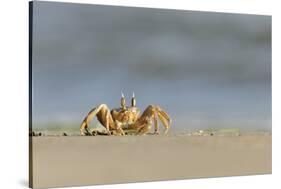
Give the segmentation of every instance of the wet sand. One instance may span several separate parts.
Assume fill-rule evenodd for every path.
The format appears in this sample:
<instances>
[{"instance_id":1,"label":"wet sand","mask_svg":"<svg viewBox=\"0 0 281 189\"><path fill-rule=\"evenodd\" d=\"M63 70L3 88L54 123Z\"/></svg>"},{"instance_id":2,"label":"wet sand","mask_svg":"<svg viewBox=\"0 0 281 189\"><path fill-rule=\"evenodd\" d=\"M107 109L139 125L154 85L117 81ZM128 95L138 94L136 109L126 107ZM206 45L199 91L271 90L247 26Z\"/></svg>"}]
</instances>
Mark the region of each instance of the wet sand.
<instances>
[{"instance_id":1,"label":"wet sand","mask_svg":"<svg viewBox=\"0 0 281 189\"><path fill-rule=\"evenodd\" d=\"M33 184L33 188L88 185L101 184L108 184L132 182L153 181L196 178L262 174L268 174L272 172L271 138L270 134L248 134L240 136L188 136L184 135L180 136L127 136L123 137L107 136L48 136L32 137L33 163Z\"/></svg>"}]
</instances>

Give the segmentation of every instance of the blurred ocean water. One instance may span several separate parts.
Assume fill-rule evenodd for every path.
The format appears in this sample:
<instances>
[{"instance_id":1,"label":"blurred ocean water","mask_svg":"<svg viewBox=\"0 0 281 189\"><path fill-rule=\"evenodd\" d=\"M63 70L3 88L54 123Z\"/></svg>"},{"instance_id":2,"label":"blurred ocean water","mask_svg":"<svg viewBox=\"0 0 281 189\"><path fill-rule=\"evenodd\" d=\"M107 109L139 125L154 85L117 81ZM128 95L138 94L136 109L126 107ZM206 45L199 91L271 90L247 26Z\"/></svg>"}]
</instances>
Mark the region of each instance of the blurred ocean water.
<instances>
[{"instance_id":1,"label":"blurred ocean water","mask_svg":"<svg viewBox=\"0 0 281 189\"><path fill-rule=\"evenodd\" d=\"M112 108L119 106L120 92L124 92L129 103L131 95L135 92L138 106L143 110L150 104L158 104L169 113L173 120L173 130L212 128L238 128L248 130L271 130L271 16L247 15L186 11L105 6L43 2L34 2L32 86L33 90L33 128L51 129L53 125L64 128L78 126L90 109L99 104L106 103Z\"/></svg>"}]
</instances>

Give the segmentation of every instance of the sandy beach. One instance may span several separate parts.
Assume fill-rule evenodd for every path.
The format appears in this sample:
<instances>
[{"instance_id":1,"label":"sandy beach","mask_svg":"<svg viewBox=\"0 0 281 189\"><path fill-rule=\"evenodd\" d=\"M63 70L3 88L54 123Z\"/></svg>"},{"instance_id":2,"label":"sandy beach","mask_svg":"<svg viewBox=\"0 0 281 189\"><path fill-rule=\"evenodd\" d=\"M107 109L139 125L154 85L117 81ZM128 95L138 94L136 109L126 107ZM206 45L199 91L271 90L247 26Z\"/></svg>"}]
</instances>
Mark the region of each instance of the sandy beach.
<instances>
[{"instance_id":1,"label":"sandy beach","mask_svg":"<svg viewBox=\"0 0 281 189\"><path fill-rule=\"evenodd\" d=\"M107 136L48 136L32 137L33 163L33 188L105 184L133 182L152 181L214 177L260 174L268 174L272 172L271 138L271 134L245 134L240 136L188 136L184 135L162 136L127 136L123 137Z\"/></svg>"}]
</instances>

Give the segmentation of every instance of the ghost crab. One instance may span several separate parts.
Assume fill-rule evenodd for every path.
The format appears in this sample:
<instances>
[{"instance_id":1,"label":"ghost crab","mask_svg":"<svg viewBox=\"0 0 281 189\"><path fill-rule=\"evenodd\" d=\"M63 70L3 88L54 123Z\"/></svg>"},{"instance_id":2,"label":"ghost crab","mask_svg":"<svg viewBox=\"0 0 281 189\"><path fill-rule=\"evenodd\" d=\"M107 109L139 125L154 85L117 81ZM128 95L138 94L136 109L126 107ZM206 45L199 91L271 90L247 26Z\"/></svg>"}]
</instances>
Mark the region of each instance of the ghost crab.
<instances>
[{"instance_id":1,"label":"ghost crab","mask_svg":"<svg viewBox=\"0 0 281 189\"><path fill-rule=\"evenodd\" d=\"M122 92L121 103L121 108L118 108L110 110L106 104L101 104L91 110L88 114L84 119L80 127L80 131L81 135L92 135L88 128L91 120L96 116L98 121L105 127L108 135L114 134L115 135L125 135L124 130L131 130L138 135L143 134L147 134L150 130L153 123L154 123L154 134L159 134L158 119L160 120L165 129L164 133L167 134L171 124L171 120L169 116L163 109L156 105L149 105L141 115L140 109L136 105L136 101L134 93L131 100L131 106L127 107L123 93Z\"/></svg>"}]
</instances>

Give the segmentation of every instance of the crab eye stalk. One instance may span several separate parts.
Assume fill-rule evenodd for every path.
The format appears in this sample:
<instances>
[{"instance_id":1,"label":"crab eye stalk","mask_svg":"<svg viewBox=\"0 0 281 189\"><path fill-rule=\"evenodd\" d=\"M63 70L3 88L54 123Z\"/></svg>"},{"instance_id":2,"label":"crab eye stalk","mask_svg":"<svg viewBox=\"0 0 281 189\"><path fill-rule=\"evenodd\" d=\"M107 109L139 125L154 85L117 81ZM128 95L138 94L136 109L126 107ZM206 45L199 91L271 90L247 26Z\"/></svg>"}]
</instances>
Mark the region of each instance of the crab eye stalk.
<instances>
[{"instance_id":1,"label":"crab eye stalk","mask_svg":"<svg viewBox=\"0 0 281 189\"><path fill-rule=\"evenodd\" d=\"M121 107L122 109L126 109L126 103L125 98L123 93L121 91Z\"/></svg>"},{"instance_id":2,"label":"crab eye stalk","mask_svg":"<svg viewBox=\"0 0 281 189\"><path fill-rule=\"evenodd\" d=\"M136 101L134 93L133 94L131 101L131 106L134 107L136 106Z\"/></svg>"}]
</instances>

